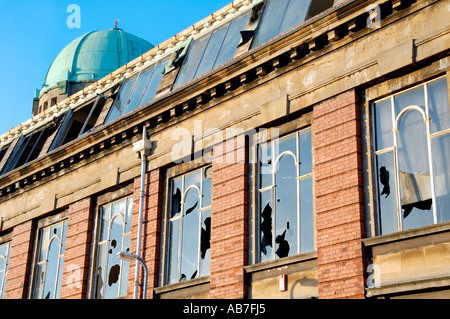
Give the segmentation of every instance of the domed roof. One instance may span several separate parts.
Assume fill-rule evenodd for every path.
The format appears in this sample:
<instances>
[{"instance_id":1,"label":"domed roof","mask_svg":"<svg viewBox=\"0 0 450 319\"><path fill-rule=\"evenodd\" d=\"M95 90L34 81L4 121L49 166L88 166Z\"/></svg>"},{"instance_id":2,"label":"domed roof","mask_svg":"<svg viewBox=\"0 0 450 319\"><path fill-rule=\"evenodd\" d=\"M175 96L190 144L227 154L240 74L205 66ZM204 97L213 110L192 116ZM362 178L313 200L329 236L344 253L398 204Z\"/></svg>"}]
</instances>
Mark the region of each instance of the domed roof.
<instances>
[{"instance_id":1,"label":"domed roof","mask_svg":"<svg viewBox=\"0 0 450 319\"><path fill-rule=\"evenodd\" d=\"M40 94L41 95L64 81L76 82L87 81L95 81L100 79L153 48L153 45L147 41L117 28L107 30L90 32L74 40L63 49L53 61L48 71L43 85Z\"/></svg>"}]
</instances>

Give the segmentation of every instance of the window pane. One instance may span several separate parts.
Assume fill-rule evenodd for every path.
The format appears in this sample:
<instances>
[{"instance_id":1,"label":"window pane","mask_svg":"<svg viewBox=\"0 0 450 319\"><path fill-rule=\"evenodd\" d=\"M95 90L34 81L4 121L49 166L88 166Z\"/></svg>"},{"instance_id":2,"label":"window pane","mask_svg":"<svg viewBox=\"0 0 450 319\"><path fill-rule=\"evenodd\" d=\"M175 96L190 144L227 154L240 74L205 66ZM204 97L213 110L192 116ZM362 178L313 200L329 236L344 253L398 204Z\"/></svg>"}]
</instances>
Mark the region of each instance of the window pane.
<instances>
[{"instance_id":1,"label":"window pane","mask_svg":"<svg viewBox=\"0 0 450 319\"><path fill-rule=\"evenodd\" d=\"M375 138L375 146L376 150L382 150L389 147L393 147L393 135L392 130L393 126L392 121L392 114L391 99L387 99L385 100L374 104L374 116Z\"/></svg>"},{"instance_id":2,"label":"window pane","mask_svg":"<svg viewBox=\"0 0 450 319\"><path fill-rule=\"evenodd\" d=\"M145 105L146 104L152 101L155 96L156 92L161 81L163 76L163 71L166 66L168 62L168 59L162 60L164 61L159 62L152 74L151 78L146 89L139 106Z\"/></svg>"},{"instance_id":3,"label":"window pane","mask_svg":"<svg viewBox=\"0 0 450 319\"><path fill-rule=\"evenodd\" d=\"M296 178L297 174L297 169L294 157L290 155L286 155L281 157L278 163L275 182L276 182L275 195L275 237L275 249L276 257L281 258L297 254L298 252L297 240L298 232L298 226L297 187L297 182Z\"/></svg>"},{"instance_id":4,"label":"window pane","mask_svg":"<svg viewBox=\"0 0 450 319\"><path fill-rule=\"evenodd\" d=\"M181 260L181 272L179 281L189 280L198 277L197 268L198 264L199 242L199 194L197 188L192 188L188 190L185 199L183 213Z\"/></svg>"},{"instance_id":5,"label":"window pane","mask_svg":"<svg viewBox=\"0 0 450 319\"><path fill-rule=\"evenodd\" d=\"M397 206L396 193L394 157L393 152L388 152L376 156L376 162L377 168L376 172L377 176L378 195L377 193L378 203L380 234L387 234L399 231L398 225Z\"/></svg>"},{"instance_id":6,"label":"window pane","mask_svg":"<svg viewBox=\"0 0 450 319\"><path fill-rule=\"evenodd\" d=\"M444 78L428 84L428 102L431 121L430 120L431 133L434 133L450 128L450 122L449 101L447 84L447 80L448 79Z\"/></svg>"},{"instance_id":7,"label":"window pane","mask_svg":"<svg viewBox=\"0 0 450 319\"><path fill-rule=\"evenodd\" d=\"M178 74L175 82L173 88L177 88L192 80L193 79L208 43L210 37L208 37L198 40L192 40L191 44L182 66Z\"/></svg>"},{"instance_id":8,"label":"window pane","mask_svg":"<svg viewBox=\"0 0 450 319\"><path fill-rule=\"evenodd\" d=\"M398 157L401 192L401 196L403 223L403 230L419 227L433 223L432 204L430 174L428 158L427 140L425 123L421 113L415 110L407 112L400 120L398 137L397 141L398 145Z\"/></svg>"},{"instance_id":9,"label":"window pane","mask_svg":"<svg viewBox=\"0 0 450 319\"><path fill-rule=\"evenodd\" d=\"M182 187L182 178L177 178L179 179L172 180L172 185L171 190L172 188L171 205L171 209L170 218L172 218L180 215L181 213L181 207Z\"/></svg>"},{"instance_id":10,"label":"window pane","mask_svg":"<svg viewBox=\"0 0 450 319\"><path fill-rule=\"evenodd\" d=\"M107 123L114 120L122 115L125 108L127 104L128 97L131 90L132 89L137 77L133 77L133 78L125 80L126 81L122 86L117 96L105 122Z\"/></svg>"},{"instance_id":11,"label":"window pane","mask_svg":"<svg viewBox=\"0 0 450 319\"><path fill-rule=\"evenodd\" d=\"M312 173L312 153L311 134L311 130L309 129L300 133L299 136L300 161L301 165L300 166L300 176L301 176Z\"/></svg>"},{"instance_id":12,"label":"window pane","mask_svg":"<svg viewBox=\"0 0 450 319\"><path fill-rule=\"evenodd\" d=\"M116 255L122 248L123 222L122 215L116 215L113 219L111 224L110 237L108 252L108 263L107 268L106 287L105 298L115 298L119 297L119 282L121 267L121 263Z\"/></svg>"},{"instance_id":13,"label":"window pane","mask_svg":"<svg viewBox=\"0 0 450 319\"><path fill-rule=\"evenodd\" d=\"M221 29L214 32L209 39L208 44L201 59L201 61L193 78L196 78L212 70L216 59L218 54L221 49L225 36L228 30L228 25Z\"/></svg>"},{"instance_id":14,"label":"window pane","mask_svg":"<svg viewBox=\"0 0 450 319\"><path fill-rule=\"evenodd\" d=\"M261 193L260 198L260 208L261 212L260 221L260 237L261 235L260 250L261 254L260 255L261 262L272 260L272 256L273 226L272 198L272 191L270 190Z\"/></svg>"},{"instance_id":15,"label":"window pane","mask_svg":"<svg viewBox=\"0 0 450 319\"><path fill-rule=\"evenodd\" d=\"M177 219L170 222L169 237L169 243L168 270L168 284L174 283L178 282L178 264L179 266L178 260L180 233L180 228L179 230L180 223L180 219Z\"/></svg>"},{"instance_id":16,"label":"window pane","mask_svg":"<svg viewBox=\"0 0 450 319\"><path fill-rule=\"evenodd\" d=\"M203 208L211 206L211 196L212 176L212 167L208 167L203 170L203 174L202 175L203 179L202 184L203 182L202 189L202 208Z\"/></svg>"},{"instance_id":17,"label":"window pane","mask_svg":"<svg viewBox=\"0 0 450 319\"><path fill-rule=\"evenodd\" d=\"M140 101L144 93L148 83L153 71L153 68L150 69L140 74L134 87L128 99L129 101L121 114L125 114L135 109L140 106Z\"/></svg>"},{"instance_id":18,"label":"window pane","mask_svg":"<svg viewBox=\"0 0 450 319\"><path fill-rule=\"evenodd\" d=\"M279 35L295 27L301 23L305 21L308 10L310 6L311 0L290 0L288 7L282 21L280 29L278 33ZM319 0L322 1L324 0Z\"/></svg>"},{"instance_id":19,"label":"window pane","mask_svg":"<svg viewBox=\"0 0 450 319\"><path fill-rule=\"evenodd\" d=\"M200 277L205 276L210 274L210 249L211 227L211 211L209 210L202 213L202 219L200 239Z\"/></svg>"},{"instance_id":20,"label":"window pane","mask_svg":"<svg viewBox=\"0 0 450 319\"><path fill-rule=\"evenodd\" d=\"M55 299L55 284L57 281L58 266L59 258L58 259L59 251L59 240L55 237L51 242L49 247L47 265L44 285L44 289L42 299Z\"/></svg>"},{"instance_id":21,"label":"window pane","mask_svg":"<svg viewBox=\"0 0 450 319\"><path fill-rule=\"evenodd\" d=\"M450 158L450 134L441 136L432 139L432 155L433 161L434 183L436 198L436 206L438 222L443 222L450 221L450 172L449 168Z\"/></svg>"},{"instance_id":22,"label":"window pane","mask_svg":"<svg viewBox=\"0 0 450 319\"><path fill-rule=\"evenodd\" d=\"M275 141L274 146L275 144L275 152L277 152L274 157L277 157L283 153L283 152L288 151L292 152L295 156L297 153L297 149L296 145L297 141L296 138L296 134L293 134L286 137L280 138L281 139Z\"/></svg>"},{"instance_id":23,"label":"window pane","mask_svg":"<svg viewBox=\"0 0 450 319\"><path fill-rule=\"evenodd\" d=\"M300 181L300 243L301 253L309 252L314 250L314 223L313 210L312 177L308 178Z\"/></svg>"},{"instance_id":24,"label":"window pane","mask_svg":"<svg viewBox=\"0 0 450 319\"><path fill-rule=\"evenodd\" d=\"M289 1L267 0L263 15L261 18L260 24L255 37L252 44L252 49L260 45L277 36L281 23L286 11Z\"/></svg>"},{"instance_id":25,"label":"window pane","mask_svg":"<svg viewBox=\"0 0 450 319\"><path fill-rule=\"evenodd\" d=\"M238 18L232 21L229 27L221 48L218 54L213 68L218 67L232 60L236 52L237 47L241 39L240 31L244 30L248 20L249 14Z\"/></svg>"},{"instance_id":26,"label":"window pane","mask_svg":"<svg viewBox=\"0 0 450 319\"><path fill-rule=\"evenodd\" d=\"M264 188L273 184L272 177L272 155L271 153L272 149L271 144L264 144L259 147L259 163L260 179L260 183L259 187Z\"/></svg>"},{"instance_id":27,"label":"window pane","mask_svg":"<svg viewBox=\"0 0 450 319\"><path fill-rule=\"evenodd\" d=\"M398 95L394 97L395 109L396 112L395 115L397 117L400 112L406 107L415 105L421 107L424 111L425 109L424 87L422 86Z\"/></svg>"},{"instance_id":28,"label":"window pane","mask_svg":"<svg viewBox=\"0 0 450 319\"><path fill-rule=\"evenodd\" d=\"M0 299L4 298L5 289L7 278L8 269L10 244L8 243L6 244L0 245Z\"/></svg>"}]
</instances>

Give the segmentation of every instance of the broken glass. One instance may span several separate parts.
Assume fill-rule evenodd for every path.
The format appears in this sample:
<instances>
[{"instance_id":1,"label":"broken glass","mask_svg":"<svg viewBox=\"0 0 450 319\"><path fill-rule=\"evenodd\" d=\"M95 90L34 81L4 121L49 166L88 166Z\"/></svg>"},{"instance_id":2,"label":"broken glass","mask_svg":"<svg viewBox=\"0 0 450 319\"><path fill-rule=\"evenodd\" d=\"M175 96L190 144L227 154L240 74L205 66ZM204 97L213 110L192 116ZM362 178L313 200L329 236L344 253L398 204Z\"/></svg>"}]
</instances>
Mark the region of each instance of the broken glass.
<instances>
[{"instance_id":1,"label":"broken glass","mask_svg":"<svg viewBox=\"0 0 450 319\"><path fill-rule=\"evenodd\" d=\"M54 285L56 281L56 277L58 273L59 255L59 241L57 237L54 237L51 241L48 251L45 279L43 289L43 299L54 299L58 297L54 295L54 289L55 289Z\"/></svg>"},{"instance_id":2,"label":"broken glass","mask_svg":"<svg viewBox=\"0 0 450 319\"><path fill-rule=\"evenodd\" d=\"M432 139L433 166L434 178L434 183L436 199L437 222L443 222L450 221L450 172L449 168L450 158L450 134L447 134L436 137Z\"/></svg>"},{"instance_id":3,"label":"broken glass","mask_svg":"<svg viewBox=\"0 0 450 319\"><path fill-rule=\"evenodd\" d=\"M399 228L398 225L397 208L396 191L394 161L394 155L392 150L388 152L376 155L378 187L378 205L380 229L382 234L397 232Z\"/></svg>"},{"instance_id":4,"label":"broken glass","mask_svg":"<svg viewBox=\"0 0 450 319\"><path fill-rule=\"evenodd\" d=\"M105 294L105 298L109 299L112 298L116 298L119 294L119 278L121 266L121 261L117 258L116 254L122 250L122 237L124 229L123 218L121 214L116 214L111 221L109 241L108 258L107 279L106 281L107 285Z\"/></svg>"},{"instance_id":5,"label":"broken glass","mask_svg":"<svg viewBox=\"0 0 450 319\"><path fill-rule=\"evenodd\" d=\"M272 260L272 251L273 243L272 245L273 237L272 235L273 231L273 223L272 200L272 190L267 190L269 191L262 192L260 196L260 205L261 209L260 224L260 232L261 236L260 249L260 261L262 262Z\"/></svg>"},{"instance_id":6,"label":"broken glass","mask_svg":"<svg viewBox=\"0 0 450 319\"><path fill-rule=\"evenodd\" d=\"M273 184L272 177L272 149L271 144L264 144L260 146L259 151L259 156L260 186L258 186L262 189L269 186Z\"/></svg>"},{"instance_id":7,"label":"broken glass","mask_svg":"<svg viewBox=\"0 0 450 319\"><path fill-rule=\"evenodd\" d=\"M187 192L185 196L183 215L183 224L181 248L180 275L179 281L193 279L197 277L199 247L199 236L200 232L199 227L199 192L196 187L192 187Z\"/></svg>"},{"instance_id":8,"label":"broken glass","mask_svg":"<svg viewBox=\"0 0 450 319\"><path fill-rule=\"evenodd\" d=\"M404 114L399 123L399 132L397 133L399 173L403 222L403 230L409 229L431 224L433 223L432 200L430 170L428 158L426 126L422 114L416 110L410 110Z\"/></svg>"},{"instance_id":9,"label":"broken glass","mask_svg":"<svg viewBox=\"0 0 450 319\"><path fill-rule=\"evenodd\" d=\"M211 236L211 211L209 210L202 213L201 233L200 236L200 277L203 276L209 275L210 271L210 248L211 242L210 244Z\"/></svg>"},{"instance_id":10,"label":"broken glass","mask_svg":"<svg viewBox=\"0 0 450 319\"><path fill-rule=\"evenodd\" d=\"M427 85L429 113L431 118L430 125L431 129L431 133L435 133L450 128L450 120L449 101L447 85L447 80L444 76L444 78L438 80L430 83Z\"/></svg>"},{"instance_id":11,"label":"broken glass","mask_svg":"<svg viewBox=\"0 0 450 319\"><path fill-rule=\"evenodd\" d=\"M386 100L378 102L374 105L374 114L375 138L375 146L376 150L382 150L389 147L393 146L393 137L392 130L393 126L392 119L392 114L391 99L386 99Z\"/></svg>"},{"instance_id":12,"label":"broken glass","mask_svg":"<svg viewBox=\"0 0 450 319\"><path fill-rule=\"evenodd\" d=\"M171 207L171 211L170 218L172 218L180 215L181 213L181 209L182 203L181 205L182 193L182 178L177 178L179 179L172 180L172 186Z\"/></svg>"},{"instance_id":13,"label":"broken glass","mask_svg":"<svg viewBox=\"0 0 450 319\"><path fill-rule=\"evenodd\" d=\"M275 245L275 252L279 259L285 257L298 253L297 241L298 229L297 185L297 172L296 159L291 155L288 154L281 157L279 160L275 177L275 182L276 186L275 191L275 241L277 245ZM293 135L294 139L294 148L295 146L295 135Z\"/></svg>"},{"instance_id":14,"label":"broken glass","mask_svg":"<svg viewBox=\"0 0 450 319\"><path fill-rule=\"evenodd\" d=\"M212 167L207 167L204 171L202 175L203 179L202 184L202 208L208 207L211 206L211 199L212 173Z\"/></svg>"},{"instance_id":15,"label":"broken glass","mask_svg":"<svg viewBox=\"0 0 450 319\"><path fill-rule=\"evenodd\" d=\"M7 244L0 245L0 299L4 298L5 289L7 278L8 269L9 257L10 243L5 243Z\"/></svg>"}]
</instances>

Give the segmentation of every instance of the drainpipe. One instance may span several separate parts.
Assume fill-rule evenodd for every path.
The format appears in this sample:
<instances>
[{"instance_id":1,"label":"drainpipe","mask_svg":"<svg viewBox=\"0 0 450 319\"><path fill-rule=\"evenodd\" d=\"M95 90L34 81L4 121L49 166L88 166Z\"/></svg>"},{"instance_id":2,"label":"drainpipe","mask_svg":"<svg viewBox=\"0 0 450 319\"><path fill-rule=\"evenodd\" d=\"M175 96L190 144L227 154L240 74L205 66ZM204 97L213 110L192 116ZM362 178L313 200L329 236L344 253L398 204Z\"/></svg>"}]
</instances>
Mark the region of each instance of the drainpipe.
<instances>
[{"instance_id":1,"label":"drainpipe","mask_svg":"<svg viewBox=\"0 0 450 319\"><path fill-rule=\"evenodd\" d=\"M142 220L143 212L143 208L145 195L144 191L145 183L145 176L147 163L146 159L152 149L152 145L151 141L147 137L147 133L145 127L143 129L142 140L134 143L133 146L134 151L136 151L138 156L141 160L141 175L140 196L139 211L138 224L137 241L136 254L138 258L136 260L135 272L135 276L134 299L137 299L138 294L139 280L139 264L141 260L141 244L142 230L143 218ZM147 294L144 292L144 296Z\"/></svg>"}]
</instances>

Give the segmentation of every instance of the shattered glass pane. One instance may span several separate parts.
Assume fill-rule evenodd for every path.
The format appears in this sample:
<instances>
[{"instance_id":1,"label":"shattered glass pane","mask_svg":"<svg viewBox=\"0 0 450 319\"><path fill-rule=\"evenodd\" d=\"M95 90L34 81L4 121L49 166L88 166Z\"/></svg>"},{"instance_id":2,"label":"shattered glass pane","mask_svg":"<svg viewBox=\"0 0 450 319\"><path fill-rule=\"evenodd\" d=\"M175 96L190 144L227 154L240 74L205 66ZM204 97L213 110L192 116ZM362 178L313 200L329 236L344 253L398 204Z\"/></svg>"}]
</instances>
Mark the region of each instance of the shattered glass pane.
<instances>
[{"instance_id":1,"label":"shattered glass pane","mask_svg":"<svg viewBox=\"0 0 450 319\"><path fill-rule=\"evenodd\" d=\"M182 178L177 178L179 179L172 180L172 188L171 205L171 209L170 218L172 218L180 215L181 213L181 208L182 188Z\"/></svg>"},{"instance_id":2,"label":"shattered glass pane","mask_svg":"<svg viewBox=\"0 0 450 319\"><path fill-rule=\"evenodd\" d=\"M399 228L398 226L397 207L396 193L394 157L392 150L391 152L383 153L377 156L376 155L378 188L378 205L380 229L380 234L387 234L397 232Z\"/></svg>"},{"instance_id":3,"label":"shattered glass pane","mask_svg":"<svg viewBox=\"0 0 450 319\"><path fill-rule=\"evenodd\" d=\"M202 218L200 238L200 277L205 276L210 274L210 251L211 229L211 211L209 210L202 213Z\"/></svg>"},{"instance_id":4,"label":"shattered glass pane","mask_svg":"<svg viewBox=\"0 0 450 319\"><path fill-rule=\"evenodd\" d=\"M45 299L55 299L55 282L57 282L58 267L59 259L58 257L59 253L59 241L57 237L53 238L49 247L48 255L48 259L47 263L45 280L44 284L43 297Z\"/></svg>"},{"instance_id":5,"label":"shattered glass pane","mask_svg":"<svg viewBox=\"0 0 450 319\"><path fill-rule=\"evenodd\" d=\"M313 210L312 177L310 177L300 181L300 249L300 253L310 252L314 250L314 214Z\"/></svg>"},{"instance_id":6,"label":"shattered glass pane","mask_svg":"<svg viewBox=\"0 0 450 319\"><path fill-rule=\"evenodd\" d=\"M432 202L430 171L428 157L426 126L422 115L419 111L413 110L407 112L401 119L399 125L399 131L397 135L399 172L400 182L403 223L403 230L429 225L433 223Z\"/></svg>"},{"instance_id":7,"label":"shattered glass pane","mask_svg":"<svg viewBox=\"0 0 450 319\"><path fill-rule=\"evenodd\" d=\"M275 252L277 257L281 258L293 255L298 253L297 241L298 231L298 226L297 187L297 169L294 156L289 155L283 155L278 163L275 181L276 185L275 192L275 244Z\"/></svg>"},{"instance_id":8,"label":"shattered glass pane","mask_svg":"<svg viewBox=\"0 0 450 319\"><path fill-rule=\"evenodd\" d=\"M381 150L393 146L393 137L392 130L393 126L392 121L392 113L391 100L389 99L383 100L385 101L377 102L374 106L374 114L375 138L375 144L376 150Z\"/></svg>"},{"instance_id":9,"label":"shattered glass pane","mask_svg":"<svg viewBox=\"0 0 450 319\"><path fill-rule=\"evenodd\" d=\"M188 190L185 199L183 213L183 222L181 250L181 265L179 281L184 281L198 277L197 270L199 250L199 194L197 188L192 188Z\"/></svg>"},{"instance_id":10,"label":"shattered glass pane","mask_svg":"<svg viewBox=\"0 0 450 319\"><path fill-rule=\"evenodd\" d=\"M271 190L262 192L260 196L261 200L260 207L261 207L260 226L259 225L261 235L260 250L260 256L261 262L272 260L272 251L273 243L272 245L273 237L272 235L273 231L273 223L272 200L272 191Z\"/></svg>"},{"instance_id":11,"label":"shattered glass pane","mask_svg":"<svg viewBox=\"0 0 450 319\"><path fill-rule=\"evenodd\" d=\"M431 119L430 124L431 129L431 133L434 133L450 128L450 120L449 101L447 85L447 78L443 78L436 81L429 83L427 87L428 89L428 101L429 111Z\"/></svg>"},{"instance_id":12,"label":"shattered glass pane","mask_svg":"<svg viewBox=\"0 0 450 319\"><path fill-rule=\"evenodd\" d=\"M436 198L436 206L438 222L443 222L450 221L450 172L449 168L450 158L450 134L446 134L432 139L433 166L434 176L434 183Z\"/></svg>"}]
</instances>

